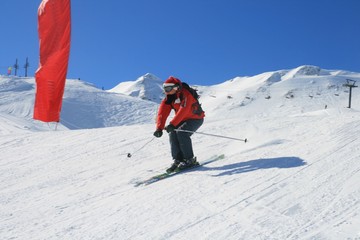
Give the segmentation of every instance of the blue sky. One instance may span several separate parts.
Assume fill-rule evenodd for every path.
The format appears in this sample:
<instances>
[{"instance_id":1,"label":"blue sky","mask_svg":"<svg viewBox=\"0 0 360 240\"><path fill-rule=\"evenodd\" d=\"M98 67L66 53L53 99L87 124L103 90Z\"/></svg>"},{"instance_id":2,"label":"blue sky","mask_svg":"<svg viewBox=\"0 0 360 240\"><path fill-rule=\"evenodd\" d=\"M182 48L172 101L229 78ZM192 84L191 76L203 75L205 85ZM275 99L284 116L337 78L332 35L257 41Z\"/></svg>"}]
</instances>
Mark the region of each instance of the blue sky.
<instances>
[{"instance_id":1,"label":"blue sky","mask_svg":"<svg viewBox=\"0 0 360 240\"><path fill-rule=\"evenodd\" d=\"M306 64L318 66L325 69L339 69L360 72L360 0L354 0L180 0L90 0L84 1L72 0L72 42L68 78L79 78L108 90L123 81L134 80L149 72L163 79L173 75L191 84L210 85L223 82L237 76L250 76L269 71L294 68ZM7 67L14 64L17 57L21 68L17 75L24 75L25 58L29 57L30 64L29 75L33 76L39 61L39 47L37 31L37 10L41 0L13 0L0 2L0 30L0 74L6 74Z\"/></svg>"}]
</instances>

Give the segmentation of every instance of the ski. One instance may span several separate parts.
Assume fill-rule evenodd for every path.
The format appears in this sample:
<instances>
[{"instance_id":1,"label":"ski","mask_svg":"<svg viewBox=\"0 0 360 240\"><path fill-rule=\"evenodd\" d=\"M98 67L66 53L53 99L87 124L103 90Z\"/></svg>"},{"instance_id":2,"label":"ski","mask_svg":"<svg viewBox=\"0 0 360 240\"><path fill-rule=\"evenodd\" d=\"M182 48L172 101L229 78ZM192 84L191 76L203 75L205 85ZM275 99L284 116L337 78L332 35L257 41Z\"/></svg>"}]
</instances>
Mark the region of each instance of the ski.
<instances>
[{"instance_id":1,"label":"ski","mask_svg":"<svg viewBox=\"0 0 360 240\"><path fill-rule=\"evenodd\" d=\"M207 160L203 162L202 162L198 165L194 165L194 166L181 170L178 169L171 173L164 173L153 176L145 180L139 181L135 183L135 187L141 186L145 186L159 181L171 177L178 175L178 174L188 172L193 170L211 163L225 158L225 155L223 154L219 155L215 155L211 157Z\"/></svg>"}]
</instances>

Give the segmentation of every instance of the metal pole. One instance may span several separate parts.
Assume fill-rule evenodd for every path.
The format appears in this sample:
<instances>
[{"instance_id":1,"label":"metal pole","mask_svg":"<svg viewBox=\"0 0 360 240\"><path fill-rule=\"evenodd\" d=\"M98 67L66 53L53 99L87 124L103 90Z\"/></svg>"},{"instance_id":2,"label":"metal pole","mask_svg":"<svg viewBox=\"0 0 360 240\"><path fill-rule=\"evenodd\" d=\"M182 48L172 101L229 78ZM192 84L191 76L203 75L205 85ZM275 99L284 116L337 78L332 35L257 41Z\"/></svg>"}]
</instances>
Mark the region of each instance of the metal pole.
<instances>
[{"instance_id":1,"label":"metal pole","mask_svg":"<svg viewBox=\"0 0 360 240\"><path fill-rule=\"evenodd\" d=\"M28 66L29 67L30 66L28 60L28 56L26 59L26 62L24 66L25 70L25 77L27 77Z\"/></svg>"},{"instance_id":2,"label":"metal pole","mask_svg":"<svg viewBox=\"0 0 360 240\"><path fill-rule=\"evenodd\" d=\"M349 98L349 104L348 108L351 108L351 104L352 92L352 88L350 85L349 89L350 87Z\"/></svg>"},{"instance_id":3,"label":"metal pole","mask_svg":"<svg viewBox=\"0 0 360 240\"><path fill-rule=\"evenodd\" d=\"M356 81L355 80L347 79L346 78L347 83L346 84L342 84L344 85L342 86L349 87L349 104L348 108L351 108L352 91L352 88L357 87L359 87L355 85Z\"/></svg>"},{"instance_id":4,"label":"metal pole","mask_svg":"<svg viewBox=\"0 0 360 240\"><path fill-rule=\"evenodd\" d=\"M132 157L132 155L143 149L143 148L155 139L157 137L154 137L152 138L141 147L132 153L127 153L127 157L130 158Z\"/></svg>"},{"instance_id":5,"label":"metal pole","mask_svg":"<svg viewBox=\"0 0 360 240\"><path fill-rule=\"evenodd\" d=\"M234 140L247 142L247 139L242 139L230 137L219 135L212 134L200 132L196 132L187 130L179 129L175 129L176 132L181 132L194 133L210 136L216 137L229 139Z\"/></svg>"}]
</instances>

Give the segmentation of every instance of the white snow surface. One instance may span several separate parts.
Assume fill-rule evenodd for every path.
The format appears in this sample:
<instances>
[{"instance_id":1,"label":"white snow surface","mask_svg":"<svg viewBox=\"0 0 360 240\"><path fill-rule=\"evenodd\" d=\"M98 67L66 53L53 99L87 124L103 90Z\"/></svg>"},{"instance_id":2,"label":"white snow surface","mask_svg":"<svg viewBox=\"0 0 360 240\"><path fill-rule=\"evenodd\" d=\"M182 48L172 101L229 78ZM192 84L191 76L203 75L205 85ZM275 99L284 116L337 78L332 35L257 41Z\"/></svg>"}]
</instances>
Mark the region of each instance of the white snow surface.
<instances>
[{"instance_id":1,"label":"white snow surface","mask_svg":"<svg viewBox=\"0 0 360 240\"><path fill-rule=\"evenodd\" d=\"M109 92L122 93L131 96L140 98L145 100L149 100L158 103L160 103L164 95L162 88L163 80L154 75L150 73L148 73L143 76L139 77L136 81L128 81L122 82L113 88L109 90Z\"/></svg>"},{"instance_id":2,"label":"white snow surface","mask_svg":"<svg viewBox=\"0 0 360 240\"><path fill-rule=\"evenodd\" d=\"M67 80L66 83L60 122L59 128L64 129L76 129L97 128L146 123L153 121L153 117L157 110L157 104L122 94L108 92L97 88L93 85L79 80ZM0 124L11 125L9 126L0 127L0 133L3 131L8 133L13 131L26 129L30 131L49 130L49 125L32 120L36 87L34 78L4 77L0 77L0 91L1 95L0 104L0 119L3 119ZM54 123L50 129L55 129Z\"/></svg>"},{"instance_id":3,"label":"white snow surface","mask_svg":"<svg viewBox=\"0 0 360 240\"><path fill-rule=\"evenodd\" d=\"M337 70L326 70L313 66L301 66L295 69L270 72L250 77L237 77L214 86L198 86L206 116L205 122L198 132L248 139L248 143L198 134L192 135L194 150L199 161L205 161L214 155L225 154L225 158L189 172L180 174L147 186L134 187L136 182L163 172L171 163L168 137L153 138L156 103L125 95L101 90L85 82L74 80L67 80L61 123L55 132L55 126L31 120L35 88L33 78L0 77L0 239L288 239L360 239L360 88L353 88L352 108L348 108L349 88L343 86L347 79L360 81L360 74Z\"/></svg>"}]
</instances>

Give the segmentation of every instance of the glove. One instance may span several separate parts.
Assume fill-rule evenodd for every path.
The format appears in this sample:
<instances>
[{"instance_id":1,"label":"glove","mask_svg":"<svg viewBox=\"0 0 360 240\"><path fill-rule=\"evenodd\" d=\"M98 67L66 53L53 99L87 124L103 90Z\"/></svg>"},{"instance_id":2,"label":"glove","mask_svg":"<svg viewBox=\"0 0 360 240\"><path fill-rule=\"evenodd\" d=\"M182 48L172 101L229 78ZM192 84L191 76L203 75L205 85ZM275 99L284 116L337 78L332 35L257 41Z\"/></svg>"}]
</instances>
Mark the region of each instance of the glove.
<instances>
[{"instance_id":1,"label":"glove","mask_svg":"<svg viewBox=\"0 0 360 240\"><path fill-rule=\"evenodd\" d=\"M163 131L159 129L157 129L154 133L153 135L158 138L159 138L163 135Z\"/></svg>"},{"instance_id":2,"label":"glove","mask_svg":"<svg viewBox=\"0 0 360 240\"><path fill-rule=\"evenodd\" d=\"M173 132L175 130L175 126L171 124L169 124L169 125L165 127L165 130L169 133Z\"/></svg>"}]
</instances>

